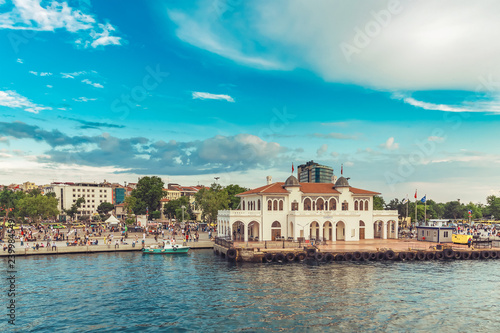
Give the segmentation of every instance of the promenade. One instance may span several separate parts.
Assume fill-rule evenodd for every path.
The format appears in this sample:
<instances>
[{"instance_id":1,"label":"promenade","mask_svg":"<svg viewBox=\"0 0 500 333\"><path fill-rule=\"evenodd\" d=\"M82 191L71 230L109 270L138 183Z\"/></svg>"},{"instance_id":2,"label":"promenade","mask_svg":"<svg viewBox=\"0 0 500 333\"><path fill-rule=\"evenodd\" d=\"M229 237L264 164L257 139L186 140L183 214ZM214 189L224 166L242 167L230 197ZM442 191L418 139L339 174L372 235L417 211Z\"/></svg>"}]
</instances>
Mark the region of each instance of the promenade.
<instances>
[{"instance_id":1,"label":"promenade","mask_svg":"<svg viewBox=\"0 0 500 333\"><path fill-rule=\"evenodd\" d=\"M8 250L3 250L5 242L0 243L0 257L6 257L10 255L19 256L42 255L73 254L84 254L110 252L142 251L142 233L130 233L128 238L124 240L123 244L119 243L116 247L116 240L120 240L121 234L120 232L111 233L113 236L112 244L104 244L104 237L90 237L90 240L97 240L99 245L67 245L67 241L55 241L56 247L52 247L52 241L50 242L51 246L46 247L47 241L29 242L23 242L22 247L18 238L14 244L14 253L9 254ZM185 244L192 249L213 249L214 242L209 240L208 233L204 232L199 232L200 238L198 242L189 241ZM147 235L145 239L145 248L154 245L162 244L162 238L160 234L156 242L153 235ZM182 244L183 240L182 234L175 237L178 244ZM38 249L33 249L37 243L45 246ZM136 239L136 235L139 241L133 246L132 244ZM170 239L170 235L165 235L165 239ZM104 234L108 235L111 234L107 232Z\"/></svg>"}]
</instances>

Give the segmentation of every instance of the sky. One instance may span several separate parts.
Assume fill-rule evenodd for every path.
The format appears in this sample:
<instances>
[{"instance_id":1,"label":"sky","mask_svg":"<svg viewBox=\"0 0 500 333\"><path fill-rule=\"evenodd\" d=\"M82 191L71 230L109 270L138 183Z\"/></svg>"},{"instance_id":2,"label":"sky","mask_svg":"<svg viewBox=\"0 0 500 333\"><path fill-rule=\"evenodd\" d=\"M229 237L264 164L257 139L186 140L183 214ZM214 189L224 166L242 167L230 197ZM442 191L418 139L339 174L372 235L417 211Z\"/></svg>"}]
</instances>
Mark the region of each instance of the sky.
<instances>
[{"instance_id":1,"label":"sky","mask_svg":"<svg viewBox=\"0 0 500 333\"><path fill-rule=\"evenodd\" d=\"M82 0L78 1L0 0L0 185L29 181L44 185L54 181L93 181L134 182L143 175L158 175L165 181L189 185L218 183L240 185L251 188L264 185L268 174L276 181L285 181L294 167L311 160L334 168L335 175L340 176L341 165L352 186L380 192L385 199L423 197L441 202L456 200L485 203L488 195L500 195L498 167L500 160L497 132L500 110L500 20L500 4L496 1L307 1L221 0L179 1Z\"/></svg>"}]
</instances>

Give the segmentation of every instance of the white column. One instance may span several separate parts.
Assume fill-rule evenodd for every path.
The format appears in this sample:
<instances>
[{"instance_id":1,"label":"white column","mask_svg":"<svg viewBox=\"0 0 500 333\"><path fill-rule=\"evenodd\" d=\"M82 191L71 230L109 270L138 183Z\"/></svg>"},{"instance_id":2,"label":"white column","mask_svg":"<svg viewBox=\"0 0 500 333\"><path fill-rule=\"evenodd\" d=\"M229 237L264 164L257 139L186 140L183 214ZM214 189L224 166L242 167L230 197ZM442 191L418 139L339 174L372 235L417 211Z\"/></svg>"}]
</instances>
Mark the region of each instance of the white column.
<instances>
[{"instance_id":1,"label":"white column","mask_svg":"<svg viewBox=\"0 0 500 333\"><path fill-rule=\"evenodd\" d=\"M248 226L244 224L243 223L244 233L244 241L247 242L248 242Z\"/></svg>"},{"instance_id":2,"label":"white column","mask_svg":"<svg viewBox=\"0 0 500 333\"><path fill-rule=\"evenodd\" d=\"M388 226L388 222L383 222L382 225L382 239L387 239L387 232Z\"/></svg>"}]
</instances>

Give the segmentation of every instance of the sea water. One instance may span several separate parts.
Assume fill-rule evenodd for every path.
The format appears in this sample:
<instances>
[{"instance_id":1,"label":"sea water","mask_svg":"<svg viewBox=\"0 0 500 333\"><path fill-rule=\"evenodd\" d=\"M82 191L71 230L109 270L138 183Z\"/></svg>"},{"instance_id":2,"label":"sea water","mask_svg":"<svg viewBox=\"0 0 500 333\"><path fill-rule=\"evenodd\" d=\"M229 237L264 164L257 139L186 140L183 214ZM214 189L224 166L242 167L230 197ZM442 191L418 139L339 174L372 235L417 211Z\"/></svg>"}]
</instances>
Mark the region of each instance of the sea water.
<instances>
[{"instance_id":1,"label":"sea water","mask_svg":"<svg viewBox=\"0 0 500 333\"><path fill-rule=\"evenodd\" d=\"M499 310L500 272L500 260L468 261L387 262L311 264L232 264L214 255L211 250L191 250L187 255L145 255L135 252L71 255L34 256L16 259L16 315L15 326L8 323L8 304L7 259L1 260L2 293L0 297L3 318L0 323L0 332L141 332L276 332L280 331L303 332L487 332L500 332Z\"/></svg>"}]
</instances>

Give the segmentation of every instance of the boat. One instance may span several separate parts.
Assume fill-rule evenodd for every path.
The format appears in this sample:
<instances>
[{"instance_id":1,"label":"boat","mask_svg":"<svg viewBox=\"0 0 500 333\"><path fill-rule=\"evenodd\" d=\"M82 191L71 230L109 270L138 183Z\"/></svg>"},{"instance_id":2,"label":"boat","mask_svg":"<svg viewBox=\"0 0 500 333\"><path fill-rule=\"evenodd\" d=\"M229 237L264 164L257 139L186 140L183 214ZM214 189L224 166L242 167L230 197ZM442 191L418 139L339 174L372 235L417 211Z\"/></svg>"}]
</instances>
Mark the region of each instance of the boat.
<instances>
[{"instance_id":1,"label":"boat","mask_svg":"<svg viewBox=\"0 0 500 333\"><path fill-rule=\"evenodd\" d=\"M179 254L186 253L188 252L190 248L189 246L179 245L169 240L164 240L163 242L163 246L159 245L151 245L150 247L142 249L143 254L144 253L157 254Z\"/></svg>"}]
</instances>

